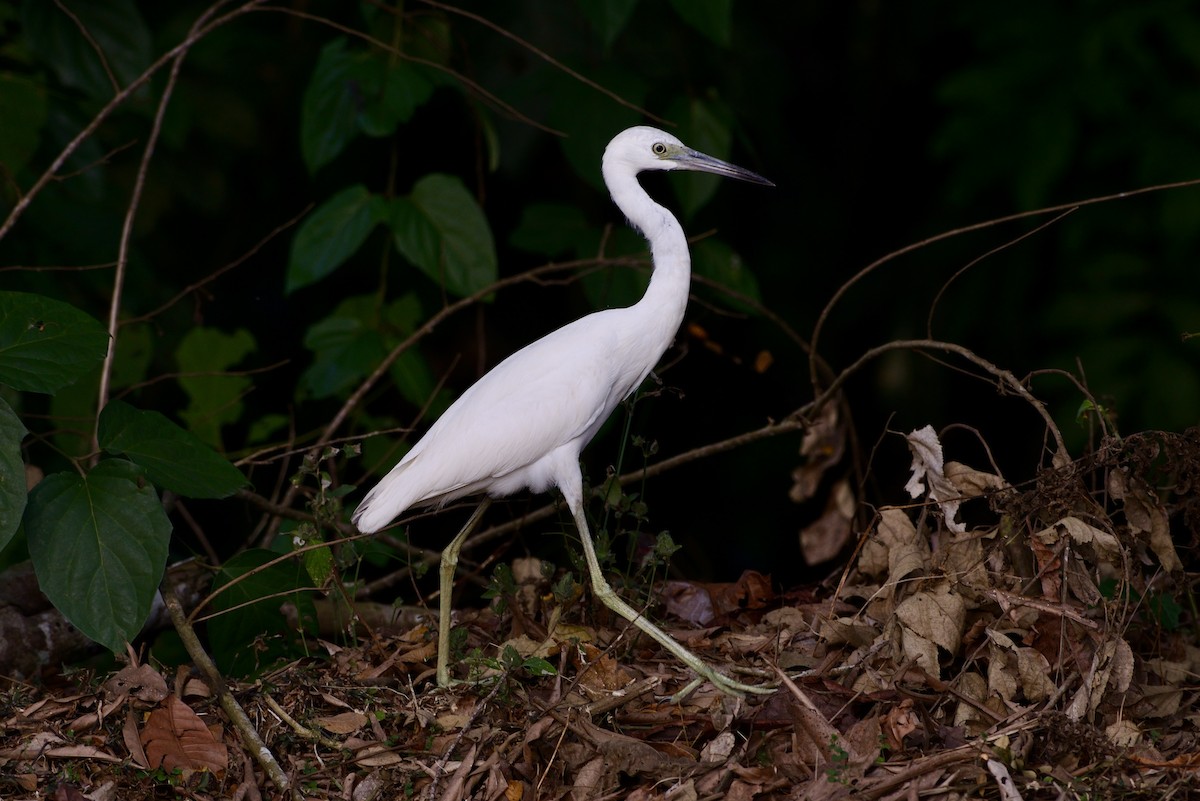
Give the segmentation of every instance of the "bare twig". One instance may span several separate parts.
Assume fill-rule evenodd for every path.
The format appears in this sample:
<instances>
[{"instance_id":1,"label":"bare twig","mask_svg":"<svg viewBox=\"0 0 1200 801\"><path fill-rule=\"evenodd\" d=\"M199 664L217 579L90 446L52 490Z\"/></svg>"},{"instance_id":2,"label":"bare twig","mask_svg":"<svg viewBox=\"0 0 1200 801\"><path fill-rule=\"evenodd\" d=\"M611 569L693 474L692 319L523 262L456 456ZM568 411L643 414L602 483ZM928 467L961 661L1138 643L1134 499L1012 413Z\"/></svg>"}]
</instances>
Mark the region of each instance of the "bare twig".
<instances>
[{"instance_id":1,"label":"bare twig","mask_svg":"<svg viewBox=\"0 0 1200 801\"><path fill-rule=\"evenodd\" d=\"M810 378L815 392L820 393L822 387L818 375L818 363L817 356L820 333L833 309L850 289L881 266L906 254L953 237L1019 220L1046 215L1072 211L1078 208L1165 190L1200 185L1200 178L1140 188L1005 216L946 231L895 250L869 264L841 285L826 304L819 316L810 339Z\"/></svg>"},{"instance_id":2,"label":"bare twig","mask_svg":"<svg viewBox=\"0 0 1200 801\"><path fill-rule=\"evenodd\" d=\"M229 690L220 671L204 649L183 611L180 601L170 589L163 589L164 601L176 629L193 663L203 671L217 695L222 708L239 734L248 752L256 760L279 790L298 798L287 777L269 749L259 736L248 716Z\"/></svg>"}]
</instances>

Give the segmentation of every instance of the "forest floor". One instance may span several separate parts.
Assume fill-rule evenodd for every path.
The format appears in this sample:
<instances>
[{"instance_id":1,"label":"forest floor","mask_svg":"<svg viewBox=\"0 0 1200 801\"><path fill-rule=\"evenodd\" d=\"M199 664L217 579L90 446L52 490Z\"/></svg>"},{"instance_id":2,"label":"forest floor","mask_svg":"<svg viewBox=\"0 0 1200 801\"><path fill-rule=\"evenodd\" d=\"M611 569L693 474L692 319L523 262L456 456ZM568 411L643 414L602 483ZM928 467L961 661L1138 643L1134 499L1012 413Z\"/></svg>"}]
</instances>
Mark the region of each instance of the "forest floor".
<instances>
[{"instance_id":1,"label":"forest floor","mask_svg":"<svg viewBox=\"0 0 1200 801\"><path fill-rule=\"evenodd\" d=\"M402 799L998 799L1200 799L1200 647L1194 589L1200 561L1200 436L1183 435L1152 433L1116 440L1081 461L1046 468L1028 485L1010 486L1001 477L914 452L914 493L927 503L881 509L864 528L847 522L846 566L830 584L778 593L767 576L749 572L732 585L663 582L653 615L693 651L740 681L776 690L734 699L704 683L680 701L670 698L690 682L689 672L624 621L556 602L540 562L515 562L513 591L503 606L457 613L462 659L451 664L456 677L475 681L439 691L432 677L437 642L433 620L373 629L352 643L321 640L310 657L279 667L251 682L225 682L202 664L165 674L146 664L110 674L62 673L37 686L10 681L0 699L0 797L8 799ZM957 522L970 505L971 526Z\"/></svg>"}]
</instances>

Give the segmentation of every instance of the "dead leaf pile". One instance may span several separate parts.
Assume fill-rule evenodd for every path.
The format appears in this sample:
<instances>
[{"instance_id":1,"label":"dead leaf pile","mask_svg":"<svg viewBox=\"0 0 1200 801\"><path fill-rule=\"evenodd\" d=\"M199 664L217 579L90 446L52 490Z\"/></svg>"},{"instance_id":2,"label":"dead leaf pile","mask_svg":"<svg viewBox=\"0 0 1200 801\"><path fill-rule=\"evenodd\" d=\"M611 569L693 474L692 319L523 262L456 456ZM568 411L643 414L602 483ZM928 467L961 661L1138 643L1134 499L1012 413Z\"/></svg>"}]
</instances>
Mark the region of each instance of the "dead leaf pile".
<instances>
[{"instance_id":1,"label":"dead leaf pile","mask_svg":"<svg viewBox=\"0 0 1200 801\"><path fill-rule=\"evenodd\" d=\"M823 525L848 531L857 544L852 559L824 585L780 593L766 575L750 572L731 584L664 583L656 615L692 650L744 682L777 685L775 694L736 700L703 685L681 701L670 700L692 677L633 627L577 602L565 613L538 584L501 614L494 608L460 615L469 640L455 676L476 681L444 691L433 689L434 632L426 623L352 644L322 643L325 652L231 689L290 781L286 792L267 780L206 684L184 670L169 681L150 667L133 664L97 688L78 682L56 692L11 683L0 707L0 795L5 798L134 799L178 794L189 798L486 799L990 799L1005 801L1107 797L1096 789L1119 788L1121 799L1188 798L1200 781L1199 650L1192 590L1200 564L1200 436L1152 434L1111 442L1084 461L1042 472L1026 485L952 460L931 428L908 436L914 462L907 486L915 505L879 509L869 524L854 531L855 512L833 511ZM810 468L796 478L805 493L823 484L835 496L845 479L821 480L841 446L817 433L809 441ZM544 581L547 574L538 563L513 570ZM554 676L529 671L530 659L555 667Z\"/></svg>"}]
</instances>

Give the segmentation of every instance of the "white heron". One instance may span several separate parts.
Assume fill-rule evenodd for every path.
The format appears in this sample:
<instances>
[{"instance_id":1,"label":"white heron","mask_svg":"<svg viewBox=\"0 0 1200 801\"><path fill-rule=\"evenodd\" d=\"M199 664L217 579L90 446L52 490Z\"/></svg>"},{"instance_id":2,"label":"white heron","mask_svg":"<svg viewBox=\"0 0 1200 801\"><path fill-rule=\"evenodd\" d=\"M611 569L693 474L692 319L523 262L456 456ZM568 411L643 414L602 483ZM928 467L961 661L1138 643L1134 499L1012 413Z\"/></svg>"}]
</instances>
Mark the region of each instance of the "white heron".
<instances>
[{"instance_id":1,"label":"white heron","mask_svg":"<svg viewBox=\"0 0 1200 801\"><path fill-rule=\"evenodd\" d=\"M689 170L707 172L773 187L773 183L757 174L688 148L676 136L642 125L623 131L611 140L603 155L602 174L614 202L650 245L654 271L644 296L634 306L596 311L557 330L507 357L464 392L400 461L367 495L353 514L353 522L364 534L378 531L412 506L439 506L462 497L485 494L482 502L442 554L437 683L449 686L450 601L459 550L492 499L527 490L539 493L558 487L577 525L595 594L607 607L624 617L721 690L731 694L773 691L744 684L722 675L644 617L615 593L602 574L585 516L579 455L617 405L641 385L672 341L683 319L690 287L690 255L684 231L674 216L645 192L635 176L649 170Z\"/></svg>"}]
</instances>

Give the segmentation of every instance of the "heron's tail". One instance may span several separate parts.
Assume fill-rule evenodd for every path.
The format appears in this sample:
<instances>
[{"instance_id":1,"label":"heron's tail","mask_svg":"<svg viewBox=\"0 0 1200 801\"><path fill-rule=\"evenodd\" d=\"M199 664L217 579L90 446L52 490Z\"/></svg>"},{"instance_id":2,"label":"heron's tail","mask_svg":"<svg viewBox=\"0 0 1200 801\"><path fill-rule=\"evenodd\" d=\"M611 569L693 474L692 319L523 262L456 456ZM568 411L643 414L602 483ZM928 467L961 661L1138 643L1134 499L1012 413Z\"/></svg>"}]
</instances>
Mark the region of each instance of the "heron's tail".
<instances>
[{"instance_id":1,"label":"heron's tail","mask_svg":"<svg viewBox=\"0 0 1200 801\"><path fill-rule=\"evenodd\" d=\"M405 471L411 462L402 462L394 467L367 495L352 514L352 521L359 531L368 534L379 531L408 508L414 501L402 478Z\"/></svg>"}]
</instances>

